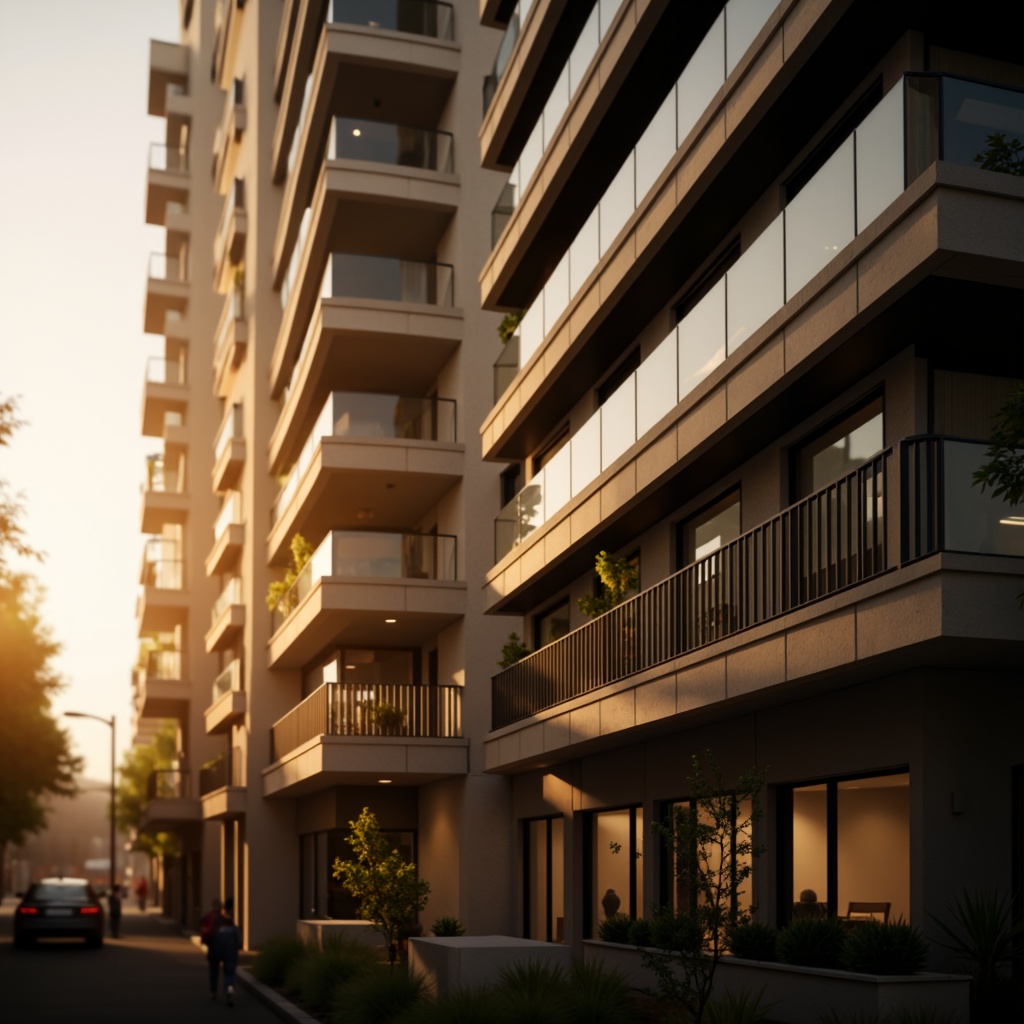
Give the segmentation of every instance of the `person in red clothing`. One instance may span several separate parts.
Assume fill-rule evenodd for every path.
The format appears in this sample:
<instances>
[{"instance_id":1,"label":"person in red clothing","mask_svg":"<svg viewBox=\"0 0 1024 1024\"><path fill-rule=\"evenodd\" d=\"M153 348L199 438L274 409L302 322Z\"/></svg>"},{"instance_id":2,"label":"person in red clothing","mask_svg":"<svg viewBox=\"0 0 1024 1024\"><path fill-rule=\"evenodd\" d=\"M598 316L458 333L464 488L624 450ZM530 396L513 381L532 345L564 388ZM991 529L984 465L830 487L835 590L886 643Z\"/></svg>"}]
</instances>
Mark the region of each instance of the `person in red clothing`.
<instances>
[{"instance_id":1,"label":"person in red clothing","mask_svg":"<svg viewBox=\"0 0 1024 1024\"><path fill-rule=\"evenodd\" d=\"M146 899L148 891L148 886L145 876L140 876L135 885L135 889L139 910L144 912L146 904Z\"/></svg>"}]
</instances>

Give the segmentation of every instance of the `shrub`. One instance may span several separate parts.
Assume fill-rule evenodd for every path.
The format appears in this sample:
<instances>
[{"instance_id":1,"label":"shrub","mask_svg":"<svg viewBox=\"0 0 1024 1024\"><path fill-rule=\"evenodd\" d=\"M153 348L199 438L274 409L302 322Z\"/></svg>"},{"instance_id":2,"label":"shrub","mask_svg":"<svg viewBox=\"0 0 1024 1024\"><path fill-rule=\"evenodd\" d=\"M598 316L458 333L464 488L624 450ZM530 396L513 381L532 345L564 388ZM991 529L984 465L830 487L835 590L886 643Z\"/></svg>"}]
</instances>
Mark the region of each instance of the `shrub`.
<instances>
[{"instance_id":1,"label":"shrub","mask_svg":"<svg viewBox=\"0 0 1024 1024\"><path fill-rule=\"evenodd\" d=\"M456 937L466 935L466 930L464 926L458 918L450 916L441 916L431 926L431 933L436 937Z\"/></svg>"},{"instance_id":2,"label":"shrub","mask_svg":"<svg viewBox=\"0 0 1024 1024\"><path fill-rule=\"evenodd\" d=\"M435 1000L423 999L413 1005L401 1018L401 1024L518 1024L507 1007L505 998L496 990L488 986L457 988Z\"/></svg>"},{"instance_id":3,"label":"shrub","mask_svg":"<svg viewBox=\"0 0 1024 1024\"><path fill-rule=\"evenodd\" d=\"M629 933L632 922L629 916L623 913L615 913L599 923L598 930L598 937L601 941L615 943L625 944L629 942Z\"/></svg>"},{"instance_id":4,"label":"shrub","mask_svg":"<svg viewBox=\"0 0 1024 1024\"><path fill-rule=\"evenodd\" d=\"M568 996L565 972L561 968L531 960L524 963L517 963L501 970L499 991L504 998L513 1019L519 1024L564 1024L568 1010Z\"/></svg>"},{"instance_id":5,"label":"shrub","mask_svg":"<svg viewBox=\"0 0 1024 1024\"><path fill-rule=\"evenodd\" d=\"M759 922L749 922L736 925L728 930L726 939L729 950L734 956L751 960L773 962L777 959L776 946L778 931L774 926Z\"/></svg>"},{"instance_id":6,"label":"shrub","mask_svg":"<svg viewBox=\"0 0 1024 1024\"><path fill-rule=\"evenodd\" d=\"M281 986L289 967L297 960L307 954L309 950L301 940L294 936L278 936L269 939L263 944L251 967L252 974L263 984L273 987Z\"/></svg>"},{"instance_id":7,"label":"shrub","mask_svg":"<svg viewBox=\"0 0 1024 1024\"><path fill-rule=\"evenodd\" d=\"M650 920L639 918L631 921L628 932L628 940L629 944L640 947L647 947L652 945L652 939L651 935L652 929Z\"/></svg>"},{"instance_id":8,"label":"shrub","mask_svg":"<svg viewBox=\"0 0 1024 1024\"><path fill-rule=\"evenodd\" d=\"M954 1024L955 1018L951 1015L929 1008L898 1007L882 1017L878 1012L858 1013L841 1013L831 1009L818 1015L819 1024Z\"/></svg>"},{"instance_id":9,"label":"shrub","mask_svg":"<svg viewBox=\"0 0 1024 1024\"><path fill-rule=\"evenodd\" d=\"M570 970L566 1020L570 1024L626 1024L635 1018L631 989L626 977L619 972L605 967L599 963L589 963L574 961Z\"/></svg>"},{"instance_id":10,"label":"shrub","mask_svg":"<svg viewBox=\"0 0 1024 1024\"><path fill-rule=\"evenodd\" d=\"M762 1005L762 993L754 994L746 991L736 992L728 991L707 1004L704 1017L705 1024L763 1024L771 1007Z\"/></svg>"},{"instance_id":11,"label":"shrub","mask_svg":"<svg viewBox=\"0 0 1024 1024\"><path fill-rule=\"evenodd\" d=\"M425 999L423 978L410 976L404 967L394 967L387 969L380 967L357 976L352 980L335 988L331 1000L333 1012L332 1019L337 1024L390 1024L411 1011L413 1007Z\"/></svg>"},{"instance_id":12,"label":"shrub","mask_svg":"<svg viewBox=\"0 0 1024 1024\"><path fill-rule=\"evenodd\" d=\"M841 956L842 966L851 971L877 975L903 975L916 973L926 968L929 954L928 945L918 929L901 919L891 923L868 921L859 925L846 936Z\"/></svg>"},{"instance_id":13,"label":"shrub","mask_svg":"<svg viewBox=\"0 0 1024 1024\"><path fill-rule=\"evenodd\" d=\"M338 936L326 939L322 950L310 950L308 954L294 963L286 975L286 989L294 994L309 1008L317 1012L329 1009L334 991L339 985L378 967L378 959L374 951L364 944Z\"/></svg>"},{"instance_id":14,"label":"shrub","mask_svg":"<svg viewBox=\"0 0 1024 1024\"><path fill-rule=\"evenodd\" d=\"M675 912L667 907L658 911L653 918L651 929L651 945L660 949L681 952L696 956L701 954L705 935L700 922L691 914L685 911Z\"/></svg>"},{"instance_id":15,"label":"shrub","mask_svg":"<svg viewBox=\"0 0 1024 1024\"><path fill-rule=\"evenodd\" d=\"M793 965L824 968L836 968L840 966L840 956L845 936L843 924L835 918L803 918L793 921L779 932L776 944L777 957L780 962Z\"/></svg>"}]
</instances>

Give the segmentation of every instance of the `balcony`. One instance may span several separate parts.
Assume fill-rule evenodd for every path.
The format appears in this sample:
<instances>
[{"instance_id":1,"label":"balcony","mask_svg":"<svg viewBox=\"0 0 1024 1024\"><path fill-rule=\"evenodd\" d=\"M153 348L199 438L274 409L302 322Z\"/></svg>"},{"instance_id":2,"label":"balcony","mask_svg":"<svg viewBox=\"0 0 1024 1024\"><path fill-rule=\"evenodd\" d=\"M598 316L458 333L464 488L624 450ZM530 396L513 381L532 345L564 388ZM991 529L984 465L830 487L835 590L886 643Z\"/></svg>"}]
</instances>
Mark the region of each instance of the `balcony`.
<instances>
[{"instance_id":1,"label":"balcony","mask_svg":"<svg viewBox=\"0 0 1024 1024\"><path fill-rule=\"evenodd\" d=\"M245 449L243 407L240 403L235 403L228 408L227 414L214 440L214 466L212 472L212 487L215 492L222 493L237 485L245 460Z\"/></svg>"},{"instance_id":2,"label":"balcony","mask_svg":"<svg viewBox=\"0 0 1024 1024\"><path fill-rule=\"evenodd\" d=\"M184 624L188 614L189 594L184 588L184 563L178 555L177 545L161 538L153 538L146 542L140 577L142 588L137 607L138 630L140 635L172 632L176 626Z\"/></svg>"},{"instance_id":3,"label":"balcony","mask_svg":"<svg viewBox=\"0 0 1024 1024\"><path fill-rule=\"evenodd\" d=\"M164 457L158 455L147 458L147 473L143 488L141 531L145 534L159 534L165 524L185 522L189 509L189 497L184 491L184 458L179 459L172 468L167 463Z\"/></svg>"},{"instance_id":4,"label":"balcony","mask_svg":"<svg viewBox=\"0 0 1024 1024\"><path fill-rule=\"evenodd\" d=\"M198 825L202 820L200 800L192 795L191 775L186 769L155 770L149 777L147 788L147 801L140 820L140 829L148 831L175 831L187 826Z\"/></svg>"},{"instance_id":5,"label":"balcony","mask_svg":"<svg viewBox=\"0 0 1024 1024\"><path fill-rule=\"evenodd\" d=\"M245 624L245 609L241 577L232 576L214 603L211 613L212 624L204 639L206 653L211 653L228 649L236 642L238 636Z\"/></svg>"},{"instance_id":6,"label":"balcony","mask_svg":"<svg viewBox=\"0 0 1024 1024\"><path fill-rule=\"evenodd\" d=\"M537 651L493 678L492 728L518 740L489 747L489 768L520 760L527 746L562 747L778 685L855 667L863 658L900 665L900 649L917 643L930 645L929 663L973 663L980 645L991 651L1020 632L1013 596L1024 574L1024 528L1008 506L971 486L971 474L985 460L986 443L922 436L901 442L897 469L891 450L598 618ZM538 716L544 720L543 737L536 730Z\"/></svg>"},{"instance_id":7,"label":"balcony","mask_svg":"<svg viewBox=\"0 0 1024 1024\"><path fill-rule=\"evenodd\" d=\"M245 529L242 517L243 512L240 492L232 491L226 495L213 527L214 542L211 550L205 561L205 571L207 576L221 575L235 566L240 556L245 536Z\"/></svg>"},{"instance_id":8,"label":"balcony","mask_svg":"<svg viewBox=\"0 0 1024 1024\"><path fill-rule=\"evenodd\" d=\"M161 334L165 333L165 322L169 312L184 315L187 309L190 289L187 270L187 262L183 255L152 253L149 261L144 318L144 329L146 333Z\"/></svg>"},{"instance_id":9,"label":"balcony","mask_svg":"<svg viewBox=\"0 0 1024 1024\"><path fill-rule=\"evenodd\" d=\"M152 116L163 117L168 116L168 97L183 95L188 92L189 70L189 51L187 46L159 41L151 40L150 47L148 95L148 113Z\"/></svg>"},{"instance_id":10,"label":"balcony","mask_svg":"<svg viewBox=\"0 0 1024 1024\"><path fill-rule=\"evenodd\" d=\"M234 658L213 682L211 703L205 711L205 731L211 735L229 731L231 726L241 721L244 717L246 709L246 696L243 690L243 682L241 674L241 662Z\"/></svg>"},{"instance_id":11,"label":"balcony","mask_svg":"<svg viewBox=\"0 0 1024 1024\"><path fill-rule=\"evenodd\" d=\"M236 277L226 297L215 336L213 366L215 382L214 387L216 396L225 400L230 394L230 386L233 375L243 361L248 341L248 332L245 311L244 281L239 281Z\"/></svg>"},{"instance_id":12,"label":"balcony","mask_svg":"<svg viewBox=\"0 0 1024 1024\"><path fill-rule=\"evenodd\" d=\"M247 117L244 79L235 78L228 91L222 119L216 130L213 145L213 169L212 173L214 185L219 194L226 195L234 177L240 142L246 127Z\"/></svg>"},{"instance_id":13,"label":"balcony","mask_svg":"<svg viewBox=\"0 0 1024 1024\"><path fill-rule=\"evenodd\" d=\"M296 386L296 377L304 374L304 364L309 358L342 360L345 356L354 356L352 371L371 389L373 380L381 381L380 390L389 390L408 378L429 384L434 378L428 375L457 347L461 332L462 313L452 308L454 297L453 267L445 264L334 251L325 257L325 270L314 282L306 279L309 252L306 259L290 268L282 293L286 307L271 366L272 391L275 397ZM385 364L375 353L371 359L366 342L367 331L387 344L392 359ZM402 365L407 355L408 367Z\"/></svg>"},{"instance_id":14,"label":"balcony","mask_svg":"<svg viewBox=\"0 0 1024 1024\"><path fill-rule=\"evenodd\" d=\"M459 204L459 185L454 170L453 143L451 133L351 117L335 117L330 120L326 148L313 146L299 154L297 167L288 180L274 250L274 277L281 278L287 260L299 260L309 226L302 223L307 215L312 222L313 248L324 249L330 240L334 246L371 253L379 247L381 239L405 238L409 256L435 250Z\"/></svg>"},{"instance_id":15,"label":"balcony","mask_svg":"<svg viewBox=\"0 0 1024 1024\"><path fill-rule=\"evenodd\" d=\"M152 719L165 719L170 718L180 720L187 716L192 684L183 678L182 665L182 653L178 650L159 649L146 651L142 667L137 669L135 677L136 695L136 709L140 717Z\"/></svg>"},{"instance_id":16,"label":"balcony","mask_svg":"<svg viewBox=\"0 0 1024 1024\"><path fill-rule=\"evenodd\" d=\"M247 232L247 220L244 179L235 177L225 199L219 223L214 237L213 248L214 286L217 291L226 294L233 284L240 285L243 281L241 266L244 257Z\"/></svg>"},{"instance_id":17,"label":"balcony","mask_svg":"<svg viewBox=\"0 0 1024 1024\"><path fill-rule=\"evenodd\" d=\"M146 193L146 224L166 226L169 207L187 209L190 189L188 155L184 147L153 143L150 147Z\"/></svg>"},{"instance_id":18,"label":"balcony","mask_svg":"<svg viewBox=\"0 0 1024 1024\"><path fill-rule=\"evenodd\" d=\"M229 820L245 816L247 796L243 757L241 748L235 747L227 754L220 755L201 769L199 785L203 820Z\"/></svg>"},{"instance_id":19,"label":"balcony","mask_svg":"<svg viewBox=\"0 0 1024 1024\"><path fill-rule=\"evenodd\" d=\"M456 580L456 538L444 535L335 530L327 534L274 612L274 632L269 645L270 668L294 668L303 666L330 642L351 642L370 647L418 646L461 617L465 611L465 584Z\"/></svg>"},{"instance_id":20,"label":"balcony","mask_svg":"<svg viewBox=\"0 0 1024 1024\"><path fill-rule=\"evenodd\" d=\"M421 519L462 476L464 452L456 442L456 404L453 400L332 391L317 417L273 505L269 550L272 561L283 554L295 532L319 537L333 527L358 527L371 518L375 527L390 530Z\"/></svg>"},{"instance_id":21,"label":"balcony","mask_svg":"<svg viewBox=\"0 0 1024 1024\"><path fill-rule=\"evenodd\" d=\"M184 418L188 404L188 388L186 378L186 365L184 359L170 360L151 356L147 361L143 395L142 422L142 435L153 437L163 437L167 414L174 413Z\"/></svg>"},{"instance_id":22,"label":"balcony","mask_svg":"<svg viewBox=\"0 0 1024 1024\"><path fill-rule=\"evenodd\" d=\"M394 684L359 684L325 683L271 727L271 758L274 763L264 776L264 796L295 796L339 785L374 784L383 776L403 785L416 785L468 771L468 743L461 738L461 687Z\"/></svg>"}]
</instances>

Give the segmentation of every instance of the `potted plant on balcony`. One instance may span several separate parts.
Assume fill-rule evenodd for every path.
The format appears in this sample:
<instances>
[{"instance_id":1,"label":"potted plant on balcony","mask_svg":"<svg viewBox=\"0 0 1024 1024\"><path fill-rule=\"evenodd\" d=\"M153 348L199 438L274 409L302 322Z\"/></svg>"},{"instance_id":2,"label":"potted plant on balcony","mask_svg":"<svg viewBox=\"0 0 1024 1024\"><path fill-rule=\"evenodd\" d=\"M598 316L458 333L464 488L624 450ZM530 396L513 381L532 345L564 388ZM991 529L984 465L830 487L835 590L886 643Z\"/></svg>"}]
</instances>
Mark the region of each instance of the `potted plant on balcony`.
<instances>
[{"instance_id":1,"label":"potted plant on balcony","mask_svg":"<svg viewBox=\"0 0 1024 1024\"><path fill-rule=\"evenodd\" d=\"M269 585L266 600L270 612L277 610L286 616L293 610L297 602L292 588L302 570L313 554L312 545L299 533L295 533L290 544L293 562L282 580L274 581Z\"/></svg>"},{"instance_id":2,"label":"potted plant on balcony","mask_svg":"<svg viewBox=\"0 0 1024 1024\"><path fill-rule=\"evenodd\" d=\"M374 723L384 735L398 735L403 732L407 714L405 710L386 701L379 701L371 705L371 714Z\"/></svg>"}]
</instances>

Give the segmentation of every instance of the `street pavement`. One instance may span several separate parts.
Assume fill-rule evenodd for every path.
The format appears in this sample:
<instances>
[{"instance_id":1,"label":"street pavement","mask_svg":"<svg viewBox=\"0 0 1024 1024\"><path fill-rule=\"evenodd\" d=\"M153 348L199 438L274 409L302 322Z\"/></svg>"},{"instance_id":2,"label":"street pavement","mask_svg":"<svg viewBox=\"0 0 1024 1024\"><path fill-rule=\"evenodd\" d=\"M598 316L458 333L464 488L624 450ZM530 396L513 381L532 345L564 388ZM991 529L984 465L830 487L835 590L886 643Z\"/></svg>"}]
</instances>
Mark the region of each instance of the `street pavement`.
<instances>
[{"instance_id":1,"label":"street pavement","mask_svg":"<svg viewBox=\"0 0 1024 1024\"><path fill-rule=\"evenodd\" d=\"M152 910L141 912L125 900L120 939L106 938L103 949L90 949L78 940L53 940L37 943L34 949L14 950L12 943L12 918L17 901L7 897L0 908L0 1023L7 1024L174 1024L234 1021L238 1024L270 1024L281 1019L243 987L236 985L234 1008L227 1007L222 992L216 1002L210 1001L206 960L200 949L176 926Z\"/></svg>"}]
</instances>

